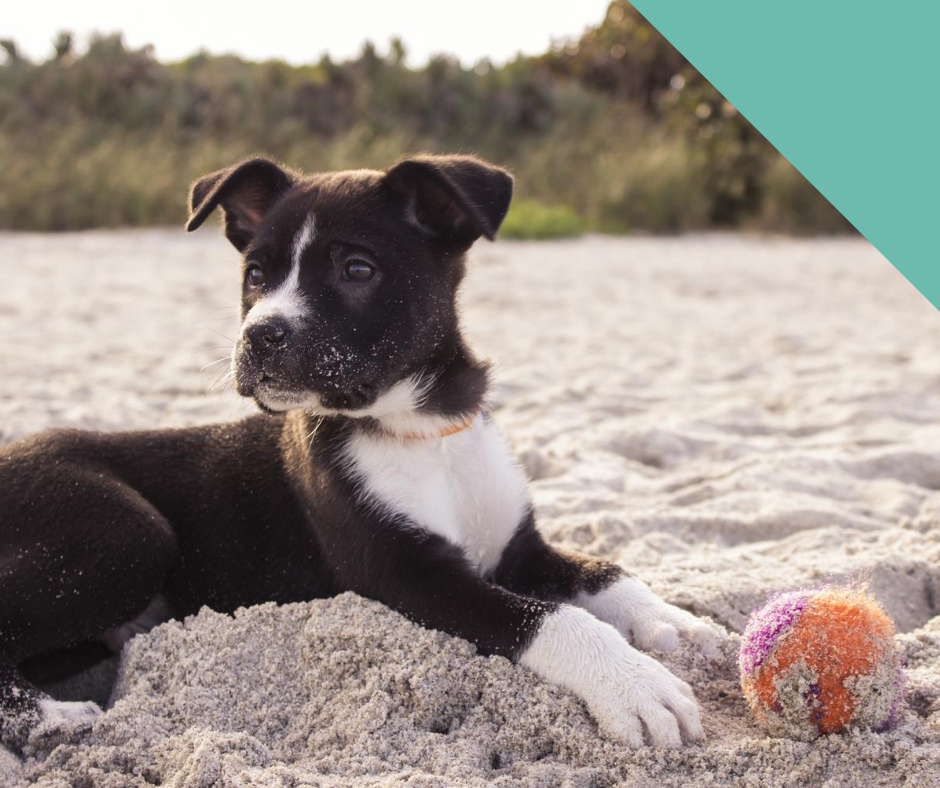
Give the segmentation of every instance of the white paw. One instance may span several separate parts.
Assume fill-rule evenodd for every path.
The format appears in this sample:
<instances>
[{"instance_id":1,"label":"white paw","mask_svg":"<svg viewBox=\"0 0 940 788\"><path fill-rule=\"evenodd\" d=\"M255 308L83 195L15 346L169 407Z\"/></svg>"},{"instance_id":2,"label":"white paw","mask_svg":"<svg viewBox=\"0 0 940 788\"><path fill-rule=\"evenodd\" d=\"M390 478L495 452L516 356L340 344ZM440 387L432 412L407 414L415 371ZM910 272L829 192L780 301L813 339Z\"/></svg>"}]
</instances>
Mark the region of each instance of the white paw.
<instances>
[{"instance_id":1,"label":"white paw","mask_svg":"<svg viewBox=\"0 0 940 788\"><path fill-rule=\"evenodd\" d=\"M585 701L601 728L619 737L635 748L646 743L662 747L678 747L684 741L699 741L703 736L698 707L690 687L653 659L630 646L614 628L575 606L562 605L556 612L546 617L532 642L518 661L547 680L570 689Z\"/></svg>"},{"instance_id":2,"label":"white paw","mask_svg":"<svg viewBox=\"0 0 940 788\"><path fill-rule=\"evenodd\" d=\"M635 747L648 743L660 747L679 747L683 740L697 742L704 738L698 706L690 687L654 659L623 643L631 653L622 655L593 698L585 698L600 726Z\"/></svg>"},{"instance_id":3,"label":"white paw","mask_svg":"<svg viewBox=\"0 0 940 788\"><path fill-rule=\"evenodd\" d=\"M575 602L603 620L611 624L634 645L645 650L672 651L678 646L682 637L694 643L708 656L717 656L718 644L727 636L716 627L679 608L667 603L659 597L643 582L635 578L622 578L595 595L580 594Z\"/></svg>"},{"instance_id":4,"label":"white paw","mask_svg":"<svg viewBox=\"0 0 940 788\"><path fill-rule=\"evenodd\" d=\"M65 727L72 729L90 727L99 716L103 713L101 708L93 702L76 702L58 701L48 698L43 698L38 703L41 717L39 725L44 728L56 728Z\"/></svg>"}]
</instances>

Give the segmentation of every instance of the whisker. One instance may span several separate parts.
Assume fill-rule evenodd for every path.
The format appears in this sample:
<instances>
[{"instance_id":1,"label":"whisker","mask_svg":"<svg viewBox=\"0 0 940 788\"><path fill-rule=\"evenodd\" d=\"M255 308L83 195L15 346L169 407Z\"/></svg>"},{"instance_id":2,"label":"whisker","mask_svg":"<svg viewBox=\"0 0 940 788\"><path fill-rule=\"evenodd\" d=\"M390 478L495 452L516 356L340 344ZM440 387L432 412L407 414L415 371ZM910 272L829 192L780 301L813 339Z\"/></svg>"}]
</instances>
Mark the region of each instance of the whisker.
<instances>
[{"instance_id":1,"label":"whisker","mask_svg":"<svg viewBox=\"0 0 940 788\"><path fill-rule=\"evenodd\" d=\"M307 437L308 447L312 445L313 442L318 431L322 425L325 417L321 416L312 430Z\"/></svg>"},{"instance_id":2,"label":"whisker","mask_svg":"<svg viewBox=\"0 0 940 788\"><path fill-rule=\"evenodd\" d=\"M413 392L416 396L415 404L417 408L423 407L427 402L434 387L442 373L438 372L429 374L425 366L415 378Z\"/></svg>"},{"instance_id":3,"label":"whisker","mask_svg":"<svg viewBox=\"0 0 940 788\"><path fill-rule=\"evenodd\" d=\"M233 378L233 373L231 369L228 369L219 376L208 388L208 392L212 392L215 387L222 382L222 386L217 393L222 393Z\"/></svg>"},{"instance_id":4,"label":"whisker","mask_svg":"<svg viewBox=\"0 0 940 788\"><path fill-rule=\"evenodd\" d=\"M199 328L200 327L206 328L207 330L228 341L235 344L235 340L228 336L208 326L200 324Z\"/></svg>"},{"instance_id":5,"label":"whisker","mask_svg":"<svg viewBox=\"0 0 940 788\"><path fill-rule=\"evenodd\" d=\"M230 355L218 359L212 362L211 362L200 368L200 371L204 371L209 368L224 361L228 361L232 360Z\"/></svg>"}]
</instances>

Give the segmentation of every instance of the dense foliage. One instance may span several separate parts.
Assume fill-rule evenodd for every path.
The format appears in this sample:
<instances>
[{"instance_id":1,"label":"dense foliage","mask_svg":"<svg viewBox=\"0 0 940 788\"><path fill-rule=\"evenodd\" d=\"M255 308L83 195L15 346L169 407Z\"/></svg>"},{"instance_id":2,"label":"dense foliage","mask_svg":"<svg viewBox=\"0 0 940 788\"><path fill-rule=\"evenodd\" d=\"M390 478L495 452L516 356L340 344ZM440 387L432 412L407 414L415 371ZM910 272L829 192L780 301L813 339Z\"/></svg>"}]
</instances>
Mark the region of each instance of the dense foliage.
<instances>
[{"instance_id":1,"label":"dense foliage","mask_svg":"<svg viewBox=\"0 0 940 788\"><path fill-rule=\"evenodd\" d=\"M580 38L538 57L521 57L498 68L484 61L469 69L448 56L438 56L421 69L408 68L402 43L394 40L384 55L368 43L356 60L338 64L324 57L316 65L294 66L279 61L247 62L235 57L198 54L180 63L159 63L148 48L130 51L118 36L95 37L85 52L76 53L70 34L57 37L54 56L38 64L21 57L12 41L0 42L7 55L0 66L0 227L43 230L180 222L187 183L195 176L260 150L307 170L386 166L403 153L418 151L472 151L510 167L516 173L521 206L507 227L514 236L563 234L580 230L672 232L699 228L755 226L799 232L842 231L849 225L764 139L627 1L615 0L602 23Z\"/></svg>"}]
</instances>

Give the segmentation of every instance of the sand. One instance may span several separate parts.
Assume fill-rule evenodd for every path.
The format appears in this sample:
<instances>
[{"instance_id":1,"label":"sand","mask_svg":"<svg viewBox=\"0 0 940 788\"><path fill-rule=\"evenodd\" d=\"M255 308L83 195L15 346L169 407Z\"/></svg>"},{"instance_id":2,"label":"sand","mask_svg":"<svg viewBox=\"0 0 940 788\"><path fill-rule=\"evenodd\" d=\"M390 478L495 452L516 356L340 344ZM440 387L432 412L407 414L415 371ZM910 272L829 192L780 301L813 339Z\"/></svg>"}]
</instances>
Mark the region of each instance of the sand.
<instances>
[{"instance_id":1,"label":"sand","mask_svg":"<svg viewBox=\"0 0 940 788\"><path fill-rule=\"evenodd\" d=\"M0 784L56 788L397 785L692 786L940 786L940 320L934 308L864 240L803 241L705 235L672 240L595 238L547 244L500 243L477 248L463 301L468 330L479 348L499 360L496 418L514 444L529 474L542 529L552 542L617 561L674 603L716 620L731 632L716 662L683 645L663 662L692 684L702 705L707 742L678 751L630 750L601 734L579 700L500 658L479 658L468 643L417 627L379 604L352 595L282 607L264 605L227 617L207 610L184 622L170 622L128 644L118 665L104 666L85 688L55 687L62 698L81 692L107 695L109 678L117 670L110 708L91 730L38 731L24 762L0 751ZM235 327L235 255L217 235L154 231L54 236L0 235L6 277L0 295L0 443L55 424L111 429L202 423L250 412L230 391L206 393L225 365L199 369L225 354ZM861 576L896 622L908 670L907 703L894 730L883 734L857 732L804 742L766 736L746 709L737 683L735 656L747 613L774 591Z\"/></svg>"}]
</instances>

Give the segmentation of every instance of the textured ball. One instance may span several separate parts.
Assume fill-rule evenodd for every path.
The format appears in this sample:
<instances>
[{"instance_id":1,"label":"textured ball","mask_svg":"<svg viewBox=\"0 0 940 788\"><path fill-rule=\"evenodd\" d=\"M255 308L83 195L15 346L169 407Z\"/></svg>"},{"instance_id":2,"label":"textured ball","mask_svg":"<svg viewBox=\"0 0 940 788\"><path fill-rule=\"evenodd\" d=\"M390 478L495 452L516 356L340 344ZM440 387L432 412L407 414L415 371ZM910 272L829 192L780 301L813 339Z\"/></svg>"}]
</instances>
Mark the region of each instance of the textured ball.
<instances>
[{"instance_id":1,"label":"textured ball","mask_svg":"<svg viewBox=\"0 0 940 788\"><path fill-rule=\"evenodd\" d=\"M742 638L739 665L742 688L749 705L770 734L807 740L851 727L880 731L891 727L903 698L903 671L900 655L894 643L895 628L891 620L863 587L830 587L817 590L799 590L779 594L751 615Z\"/></svg>"}]
</instances>

